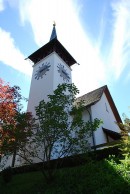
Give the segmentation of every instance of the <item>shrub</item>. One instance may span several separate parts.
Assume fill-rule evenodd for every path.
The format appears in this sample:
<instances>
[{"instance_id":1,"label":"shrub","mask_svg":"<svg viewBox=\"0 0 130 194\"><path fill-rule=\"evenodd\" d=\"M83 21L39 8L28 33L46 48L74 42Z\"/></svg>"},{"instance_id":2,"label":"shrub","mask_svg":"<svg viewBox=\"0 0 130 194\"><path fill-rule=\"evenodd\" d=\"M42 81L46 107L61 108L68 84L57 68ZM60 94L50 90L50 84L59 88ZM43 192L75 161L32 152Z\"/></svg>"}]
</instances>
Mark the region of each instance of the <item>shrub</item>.
<instances>
[{"instance_id":1,"label":"shrub","mask_svg":"<svg viewBox=\"0 0 130 194\"><path fill-rule=\"evenodd\" d=\"M4 169L1 174L4 181L6 183L10 182L12 178L12 168L10 167L8 167Z\"/></svg>"}]
</instances>

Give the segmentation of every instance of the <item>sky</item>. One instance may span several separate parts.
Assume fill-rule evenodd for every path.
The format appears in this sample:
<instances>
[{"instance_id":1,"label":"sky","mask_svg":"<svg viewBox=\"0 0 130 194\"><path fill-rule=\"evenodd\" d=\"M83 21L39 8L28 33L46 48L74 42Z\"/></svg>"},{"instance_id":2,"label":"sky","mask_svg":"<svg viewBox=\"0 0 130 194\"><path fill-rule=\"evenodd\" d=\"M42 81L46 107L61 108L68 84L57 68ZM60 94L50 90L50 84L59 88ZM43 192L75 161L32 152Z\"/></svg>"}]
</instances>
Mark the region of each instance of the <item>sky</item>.
<instances>
[{"instance_id":1,"label":"sky","mask_svg":"<svg viewBox=\"0 0 130 194\"><path fill-rule=\"evenodd\" d=\"M80 91L79 97L80 96L104 85L107 85L117 108L121 117L124 112L130 118L130 64L130 0L0 0L0 76L5 82L9 82L11 86L16 85L20 86L22 95L27 98L29 97L29 93L32 73L32 64L29 60L25 60L28 56L45 44L49 42L54 20L56 23L57 38L61 43L76 60L81 65L74 64L72 68L72 79L73 81ZM26 104L24 108L26 109Z\"/></svg>"}]
</instances>

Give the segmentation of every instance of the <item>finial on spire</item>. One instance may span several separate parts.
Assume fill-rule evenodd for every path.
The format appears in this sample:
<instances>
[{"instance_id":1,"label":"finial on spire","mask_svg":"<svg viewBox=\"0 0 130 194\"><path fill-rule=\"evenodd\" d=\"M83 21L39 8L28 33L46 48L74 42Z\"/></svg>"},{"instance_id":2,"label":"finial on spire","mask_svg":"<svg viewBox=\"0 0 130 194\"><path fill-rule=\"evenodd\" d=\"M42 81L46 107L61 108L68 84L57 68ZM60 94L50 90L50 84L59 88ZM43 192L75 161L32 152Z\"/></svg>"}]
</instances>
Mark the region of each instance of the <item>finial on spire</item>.
<instances>
[{"instance_id":1,"label":"finial on spire","mask_svg":"<svg viewBox=\"0 0 130 194\"><path fill-rule=\"evenodd\" d=\"M54 20L53 23L53 27L56 26L56 22Z\"/></svg>"},{"instance_id":2,"label":"finial on spire","mask_svg":"<svg viewBox=\"0 0 130 194\"><path fill-rule=\"evenodd\" d=\"M50 39L50 41L54 39L57 39L56 28L55 29L56 24L54 20L53 25L53 27Z\"/></svg>"}]
</instances>

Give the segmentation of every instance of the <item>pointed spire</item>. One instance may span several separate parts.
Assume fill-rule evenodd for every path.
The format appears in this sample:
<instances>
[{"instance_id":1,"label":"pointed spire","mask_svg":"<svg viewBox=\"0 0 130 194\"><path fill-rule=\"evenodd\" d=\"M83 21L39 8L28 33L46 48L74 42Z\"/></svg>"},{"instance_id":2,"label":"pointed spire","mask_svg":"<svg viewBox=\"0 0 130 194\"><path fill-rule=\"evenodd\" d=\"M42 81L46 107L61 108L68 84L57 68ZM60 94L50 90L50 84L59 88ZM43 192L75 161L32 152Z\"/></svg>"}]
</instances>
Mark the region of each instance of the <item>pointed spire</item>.
<instances>
[{"instance_id":1,"label":"pointed spire","mask_svg":"<svg viewBox=\"0 0 130 194\"><path fill-rule=\"evenodd\" d=\"M50 41L54 39L57 39L56 28L55 29L56 23L54 21L53 25L53 29L51 34Z\"/></svg>"}]
</instances>

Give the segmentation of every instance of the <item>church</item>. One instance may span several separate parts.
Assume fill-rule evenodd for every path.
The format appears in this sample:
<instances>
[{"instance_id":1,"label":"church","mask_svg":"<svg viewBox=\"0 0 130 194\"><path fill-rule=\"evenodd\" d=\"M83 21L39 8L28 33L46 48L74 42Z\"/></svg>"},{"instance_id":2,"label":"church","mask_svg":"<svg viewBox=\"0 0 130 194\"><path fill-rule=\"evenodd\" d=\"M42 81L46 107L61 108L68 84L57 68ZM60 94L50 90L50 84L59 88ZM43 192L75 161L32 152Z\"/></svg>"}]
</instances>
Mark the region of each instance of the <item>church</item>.
<instances>
[{"instance_id":1,"label":"church","mask_svg":"<svg viewBox=\"0 0 130 194\"><path fill-rule=\"evenodd\" d=\"M47 100L47 95L52 93L57 88L58 84L68 83L72 83L72 71L71 67L77 62L58 40L56 30L55 24L54 23L50 39L50 41L46 44L33 53L28 57L34 64L33 67L33 71L29 97L28 106L27 110L35 115L35 108L39 103L42 99ZM91 139L90 138L91 148L98 149L103 146L107 143L120 139L120 130L117 124L122 122L119 114L111 95L107 86L105 85L78 98L77 97L77 101L84 100L85 104L85 108L83 114L83 119L86 121L92 121L96 118L103 120L103 124L93 133Z\"/></svg>"},{"instance_id":2,"label":"church","mask_svg":"<svg viewBox=\"0 0 130 194\"><path fill-rule=\"evenodd\" d=\"M43 100L47 101L47 95L52 94L59 84L67 83L70 84L72 83L72 66L77 62L58 40L56 30L55 24L54 23L50 39L50 41L29 56L27 58L33 62L33 70L29 98L28 104L27 111L31 112L35 118L35 107L38 106L40 101ZM76 101L84 100L84 104L83 121L94 121L95 118L102 119L103 122L97 130L93 132L89 140L90 145L93 150L100 149L106 146L110 142L114 142L118 141L121 137L120 133L120 129L116 123L122 123L120 116L107 86L107 85L97 88L97 89L77 98ZM11 165L12 158L11 156L6 165L7 166ZM15 165L22 165L16 161Z\"/></svg>"}]
</instances>

